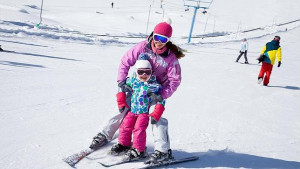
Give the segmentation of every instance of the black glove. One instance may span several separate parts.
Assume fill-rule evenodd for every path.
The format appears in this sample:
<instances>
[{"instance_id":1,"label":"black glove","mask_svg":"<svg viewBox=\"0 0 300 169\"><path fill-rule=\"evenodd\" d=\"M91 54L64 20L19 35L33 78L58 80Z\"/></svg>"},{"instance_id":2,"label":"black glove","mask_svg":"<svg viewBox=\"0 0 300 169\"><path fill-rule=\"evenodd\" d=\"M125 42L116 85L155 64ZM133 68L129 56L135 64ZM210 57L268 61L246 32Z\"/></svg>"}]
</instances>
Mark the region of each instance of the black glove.
<instances>
[{"instance_id":1,"label":"black glove","mask_svg":"<svg viewBox=\"0 0 300 169\"><path fill-rule=\"evenodd\" d=\"M281 61L278 62L278 67L282 66L281 65Z\"/></svg>"},{"instance_id":2,"label":"black glove","mask_svg":"<svg viewBox=\"0 0 300 169\"><path fill-rule=\"evenodd\" d=\"M151 116L150 118L151 124L156 124L158 122Z\"/></svg>"},{"instance_id":3,"label":"black glove","mask_svg":"<svg viewBox=\"0 0 300 169\"><path fill-rule=\"evenodd\" d=\"M119 89L120 87L121 92L132 92L133 91L131 87L127 85L126 84L126 80L123 81L118 84Z\"/></svg>"},{"instance_id":4,"label":"black glove","mask_svg":"<svg viewBox=\"0 0 300 169\"><path fill-rule=\"evenodd\" d=\"M163 99L161 95L159 94L152 93L148 93L147 96L150 97L151 100L151 104L149 105L154 105L158 102L164 101L163 100Z\"/></svg>"},{"instance_id":5,"label":"black glove","mask_svg":"<svg viewBox=\"0 0 300 169\"><path fill-rule=\"evenodd\" d=\"M265 56L266 55L261 54L257 59L259 62L257 63L260 63L264 60Z\"/></svg>"}]
</instances>

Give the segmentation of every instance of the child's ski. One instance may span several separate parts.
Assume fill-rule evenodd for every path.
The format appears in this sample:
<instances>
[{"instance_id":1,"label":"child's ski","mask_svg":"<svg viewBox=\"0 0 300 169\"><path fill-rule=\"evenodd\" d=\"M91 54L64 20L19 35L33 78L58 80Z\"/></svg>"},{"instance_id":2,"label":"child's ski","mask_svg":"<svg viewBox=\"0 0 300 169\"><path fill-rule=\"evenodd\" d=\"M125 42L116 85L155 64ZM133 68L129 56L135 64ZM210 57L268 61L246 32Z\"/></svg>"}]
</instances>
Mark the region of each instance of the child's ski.
<instances>
[{"instance_id":1,"label":"child's ski","mask_svg":"<svg viewBox=\"0 0 300 169\"><path fill-rule=\"evenodd\" d=\"M89 155L90 154L96 150L94 150L89 148L84 150L83 150L78 153L76 153L70 156L63 159L63 161L64 161L70 165L72 167L76 166L74 165L76 164L82 159Z\"/></svg>"},{"instance_id":2,"label":"child's ski","mask_svg":"<svg viewBox=\"0 0 300 169\"><path fill-rule=\"evenodd\" d=\"M114 163L107 164L105 163L99 162L102 166L106 167L110 167L123 164L127 163L136 162L141 160L144 159L144 158L140 159L136 159L123 161L117 161Z\"/></svg>"},{"instance_id":3,"label":"child's ski","mask_svg":"<svg viewBox=\"0 0 300 169\"><path fill-rule=\"evenodd\" d=\"M147 169L159 167L169 165L175 164L182 163L190 161L193 161L199 159L199 157L197 156L190 156L192 157L188 157L180 159L173 159L166 161L164 161L157 163L154 164L154 163L147 164L143 167L137 169ZM114 163L108 164L104 164L106 163L99 162L102 166L107 167L112 167L114 166L128 163L141 161L143 159L135 159L137 160L123 161L119 161Z\"/></svg>"}]
</instances>

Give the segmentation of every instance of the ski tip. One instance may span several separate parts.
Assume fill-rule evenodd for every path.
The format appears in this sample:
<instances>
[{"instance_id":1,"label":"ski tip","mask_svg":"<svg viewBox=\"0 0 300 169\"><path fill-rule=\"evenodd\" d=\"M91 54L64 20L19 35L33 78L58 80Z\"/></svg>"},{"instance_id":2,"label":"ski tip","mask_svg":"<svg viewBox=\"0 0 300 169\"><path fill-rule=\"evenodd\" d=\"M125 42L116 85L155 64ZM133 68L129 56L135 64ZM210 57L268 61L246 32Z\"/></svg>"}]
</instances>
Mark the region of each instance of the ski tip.
<instances>
[{"instance_id":1,"label":"ski tip","mask_svg":"<svg viewBox=\"0 0 300 169\"><path fill-rule=\"evenodd\" d=\"M76 163L71 162L66 159L62 159L63 161L73 168L75 168L75 165Z\"/></svg>"},{"instance_id":2,"label":"ski tip","mask_svg":"<svg viewBox=\"0 0 300 169\"><path fill-rule=\"evenodd\" d=\"M200 159L199 158L199 156L193 156L185 158L185 160L190 160L191 161Z\"/></svg>"},{"instance_id":3,"label":"ski tip","mask_svg":"<svg viewBox=\"0 0 300 169\"><path fill-rule=\"evenodd\" d=\"M192 158L196 160L200 159L199 158L199 156L193 156Z\"/></svg>"},{"instance_id":4,"label":"ski tip","mask_svg":"<svg viewBox=\"0 0 300 169\"><path fill-rule=\"evenodd\" d=\"M97 162L100 164L105 167L110 167L110 165L107 165L101 162Z\"/></svg>"}]
</instances>

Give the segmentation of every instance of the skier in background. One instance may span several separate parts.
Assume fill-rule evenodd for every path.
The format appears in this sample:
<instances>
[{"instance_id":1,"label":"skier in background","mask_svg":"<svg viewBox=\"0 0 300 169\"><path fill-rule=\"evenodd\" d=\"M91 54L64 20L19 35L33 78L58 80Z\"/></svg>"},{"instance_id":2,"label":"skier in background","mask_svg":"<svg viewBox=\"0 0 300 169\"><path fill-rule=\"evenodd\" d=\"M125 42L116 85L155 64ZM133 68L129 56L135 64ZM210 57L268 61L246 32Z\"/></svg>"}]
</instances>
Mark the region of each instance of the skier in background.
<instances>
[{"instance_id":1,"label":"skier in background","mask_svg":"<svg viewBox=\"0 0 300 169\"><path fill-rule=\"evenodd\" d=\"M148 124L149 120L149 116L154 118L158 122L164 110L165 100L162 99L156 103L154 103L155 107L153 112L149 114L149 110L152 101L151 94L158 94L162 86L156 82L156 77L152 75L153 71L147 55L142 52L135 64L136 70L132 77L126 79L126 85L132 89L130 110L125 116L123 120L119 129L118 143L112 146L111 151L111 155L118 155L124 152L126 153L122 160L129 161L142 158L145 156L146 146L146 131ZM123 112L124 107L129 107L126 102L126 96L125 92L120 91L117 95L117 100L119 109ZM131 143L132 134L133 136L133 142Z\"/></svg>"},{"instance_id":2,"label":"skier in background","mask_svg":"<svg viewBox=\"0 0 300 169\"><path fill-rule=\"evenodd\" d=\"M241 44L240 53L236 60L236 62L238 62L241 56L244 54L245 62L243 63L248 64L249 64L248 61L247 57L248 43L246 38L243 38Z\"/></svg>"},{"instance_id":3,"label":"skier in background","mask_svg":"<svg viewBox=\"0 0 300 169\"><path fill-rule=\"evenodd\" d=\"M281 65L281 48L279 44L280 44L280 37L276 35L272 41L267 43L263 48L258 59L262 64L258 77L258 84L260 84L263 80L263 85L266 86L269 84L271 74L273 66L275 63L276 58L277 56L278 63L278 67L282 66Z\"/></svg>"},{"instance_id":4,"label":"skier in background","mask_svg":"<svg viewBox=\"0 0 300 169\"><path fill-rule=\"evenodd\" d=\"M111 4L111 5L113 9L114 4L113 1Z\"/></svg>"},{"instance_id":5,"label":"skier in background","mask_svg":"<svg viewBox=\"0 0 300 169\"><path fill-rule=\"evenodd\" d=\"M162 22L156 25L153 31L146 41L145 40L137 44L126 53L122 58L119 68L117 81L119 87L125 92L130 92L125 82L130 68L132 66L136 63L138 56L142 53L146 53L149 57L149 61L153 69L153 73L156 77L158 82L162 87L159 94L153 94L153 100L168 99L177 89L181 81L181 69L178 60L184 56L184 55L178 46L174 45L170 40L172 33L171 19L167 22ZM152 131L154 138L154 146L155 150L149 159L148 163L154 163L172 158L172 152L170 148L170 142L168 134L168 119L161 117L157 122L157 119L151 117ZM125 106L123 113L119 114L112 118L102 131L95 136L89 148L97 149L104 145L113 138L113 136L118 129L125 113L126 108Z\"/></svg>"}]
</instances>

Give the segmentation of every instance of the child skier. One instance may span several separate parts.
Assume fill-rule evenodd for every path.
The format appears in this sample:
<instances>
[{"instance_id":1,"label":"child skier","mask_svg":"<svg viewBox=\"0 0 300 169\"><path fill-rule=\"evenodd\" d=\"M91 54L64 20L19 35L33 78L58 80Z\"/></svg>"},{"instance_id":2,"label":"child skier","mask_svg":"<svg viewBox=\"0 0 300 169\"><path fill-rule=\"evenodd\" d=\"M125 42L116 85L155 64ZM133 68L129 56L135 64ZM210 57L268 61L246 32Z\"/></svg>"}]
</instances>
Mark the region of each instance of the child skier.
<instances>
[{"instance_id":1,"label":"child skier","mask_svg":"<svg viewBox=\"0 0 300 169\"><path fill-rule=\"evenodd\" d=\"M123 160L131 160L136 159L143 158L145 154L146 142L146 130L148 125L149 117L152 116L158 122L164 110L165 100L161 99L160 101L156 103L154 110L151 114L149 114L149 109L152 103L151 93L158 94L162 86L156 81L156 77L152 73L152 67L149 61L148 62L148 57L145 53L141 53L138 59L135 64L136 70L132 77L126 79L126 85L132 88L131 103L130 110L125 116L123 120L119 129L118 143L111 148L111 152L113 155L117 155L123 152L127 152L126 153ZM123 109L125 107L129 107L126 102L126 96L124 92L119 92L117 95L117 101L119 109ZM131 145L131 138L133 134L133 141Z\"/></svg>"}]
</instances>

